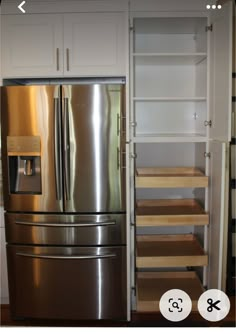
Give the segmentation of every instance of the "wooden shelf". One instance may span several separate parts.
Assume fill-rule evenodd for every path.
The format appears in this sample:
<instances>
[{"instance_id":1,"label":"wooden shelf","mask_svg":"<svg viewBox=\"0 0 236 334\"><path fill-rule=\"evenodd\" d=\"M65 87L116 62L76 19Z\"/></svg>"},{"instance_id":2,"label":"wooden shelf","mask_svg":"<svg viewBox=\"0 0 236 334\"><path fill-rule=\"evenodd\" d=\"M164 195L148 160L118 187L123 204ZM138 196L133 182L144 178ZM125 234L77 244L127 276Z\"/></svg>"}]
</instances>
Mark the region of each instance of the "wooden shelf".
<instances>
[{"instance_id":1,"label":"wooden shelf","mask_svg":"<svg viewBox=\"0 0 236 334\"><path fill-rule=\"evenodd\" d=\"M136 264L137 268L173 267L201 266L204 266L208 264L208 258L204 251L197 240L194 235L190 234L185 234L183 235L142 235L136 237Z\"/></svg>"},{"instance_id":2,"label":"wooden shelf","mask_svg":"<svg viewBox=\"0 0 236 334\"><path fill-rule=\"evenodd\" d=\"M192 310L197 312L197 303L200 296L204 291L204 289L198 277L195 272L189 271L191 272L153 272L137 273L137 312L155 312L159 311L159 302L162 295L167 291L171 289L180 289L185 291L190 297L192 301Z\"/></svg>"},{"instance_id":3,"label":"wooden shelf","mask_svg":"<svg viewBox=\"0 0 236 334\"><path fill-rule=\"evenodd\" d=\"M188 167L166 168L159 168L153 167L155 168L138 168L136 174L136 188L197 188L202 188L208 186L208 177L203 174L199 169L195 168Z\"/></svg>"},{"instance_id":4,"label":"wooden shelf","mask_svg":"<svg viewBox=\"0 0 236 334\"><path fill-rule=\"evenodd\" d=\"M173 226L196 225L209 225L209 217L208 215L197 201L193 199L172 199L164 200L138 200L136 206L136 226Z\"/></svg>"}]
</instances>

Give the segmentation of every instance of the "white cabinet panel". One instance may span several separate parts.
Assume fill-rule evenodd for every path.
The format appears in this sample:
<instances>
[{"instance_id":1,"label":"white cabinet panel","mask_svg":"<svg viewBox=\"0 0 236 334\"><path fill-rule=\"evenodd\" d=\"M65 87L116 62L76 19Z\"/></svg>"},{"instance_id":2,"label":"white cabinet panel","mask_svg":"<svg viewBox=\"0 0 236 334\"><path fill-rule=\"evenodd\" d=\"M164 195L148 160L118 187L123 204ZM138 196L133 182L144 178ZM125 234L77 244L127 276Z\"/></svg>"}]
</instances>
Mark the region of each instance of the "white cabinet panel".
<instances>
[{"instance_id":1,"label":"white cabinet panel","mask_svg":"<svg viewBox=\"0 0 236 334\"><path fill-rule=\"evenodd\" d=\"M224 217L225 209L226 202L224 197L225 193L226 161L226 144L218 141L212 141L209 146L211 154L210 163L210 184L209 188L210 192L210 201L209 205L210 213L209 238L209 255L208 278L208 289L214 288L217 289L222 289L223 268L224 262L228 259L223 256L224 229L228 222Z\"/></svg>"},{"instance_id":2,"label":"white cabinet panel","mask_svg":"<svg viewBox=\"0 0 236 334\"><path fill-rule=\"evenodd\" d=\"M12 15L2 16L2 62L3 66L2 73L3 78L46 76L60 76L63 72L63 41L62 36L63 32L62 19L62 15Z\"/></svg>"},{"instance_id":3,"label":"white cabinet panel","mask_svg":"<svg viewBox=\"0 0 236 334\"><path fill-rule=\"evenodd\" d=\"M3 206L0 206L0 228L4 227L4 210Z\"/></svg>"},{"instance_id":4,"label":"white cabinet panel","mask_svg":"<svg viewBox=\"0 0 236 334\"><path fill-rule=\"evenodd\" d=\"M124 22L126 17L125 12L117 13L88 13L64 14L46 14L42 15L38 14L28 15L3 15L2 50L3 78L33 78L72 76L120 76L126 74L126 35L128 35L128 23Z\"/></svg>"},{"instance_id":5,"label":"white cabinet panel","mask_svg":"<svg viewBox=\"0 0 236 334\"><path fill-rule=\"evenodd\" d=\"M213 24L213 28L212 32L209 32L210 36L210 118L212 121L212 126L210 130L210 138L216 140L227 141L231 141L231 116L232 72L232 3L230 2L223 5L221 10L212 11L211 23Z\"/></svg>"},{"instance_id":6,"label":"white cabinet panel","mask_svg":"<svg viewBox=\"0 0 236 334\"><path fill-rule=\"evenodd\" d=\"M24 7L28 14L32 14L37 13L37 14L62 13L90 12L109 12L122 11L126 10L128 4L128 0L88 0L30 0L25 3ZM2 6L1 4L3 14L17 14L23 15L19 13L18 5L20 4L20 0L2 0Z\"/></svg>"},{"instance_id":7,"label":"white cabinet panel","mask_svg":"<svg viewBox=\"0 0 236 334\"><path fill-rule=\"evenodd\" d=\"M123 13L84 13L82 14L66 14L64 17L64 49L65 69L64 73L66 76L83 75L98 75L102 76L111 75L125 75L125 52L127 51L125 47L125 17Z\"/></svg>"},{"instance_id":8,"label":"white cabinet panel","mask_svg":"<svg viewBox=\"0 0 236 334\"><path fill-rule=\"evenodd\" d=\"M173 0L164 0L166 1L160 0L130 0L130 7L131 11L161 11L159 12L165 11L169 12L170 11L177 11L175 12L182 11L201 11L205 10L206 2L205 0L177 0L179 1Z\"/></svg>"},{"instance_id":9,"label":"white cabinet panel","mask_svg":"<svg viewBox=\"0 0 236 334\"><path fill-rule=\"evenodd\" d=\"M6 251L5 234L5 230L4 228L0 228L0 238L1 246L0 251L1 277L1 288L0 293L1 301L0 299L1 304L8 304L9 302L8 284L7 273Z\"/></svg>"}]
</instances>

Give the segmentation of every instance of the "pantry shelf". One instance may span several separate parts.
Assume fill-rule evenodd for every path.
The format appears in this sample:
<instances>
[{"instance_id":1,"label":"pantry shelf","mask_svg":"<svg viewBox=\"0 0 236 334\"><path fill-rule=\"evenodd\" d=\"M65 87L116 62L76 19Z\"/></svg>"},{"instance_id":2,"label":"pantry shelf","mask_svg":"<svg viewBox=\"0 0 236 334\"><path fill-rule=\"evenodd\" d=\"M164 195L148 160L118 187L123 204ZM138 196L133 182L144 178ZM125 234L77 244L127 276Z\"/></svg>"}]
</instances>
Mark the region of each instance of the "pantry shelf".
<instances>
[{"instance_id":1,"label":"pantry shelf","mask_svg":"<svg viewBox=\"0 0 236 334\"><path fill-rule=\"evenodd\" d=\"M143 168L138 168L136 172L136 188L187 188L191 187L198 188L203 188L208 186L208 177L204 175L202 171L196 168L188 167L163 168L153 167L147 167Z\"/></svg>"},{"instance_id":2,"label":"pantry shelf","mask_svg":"<svg viewBox=\"0 0 236 334\"><path fill-rule=\"evenodd\" d=\"M155 312L159 311L159 302L162 295L166 292L171 289L178 289L183 290L190 296L192 303L192 310L197 312L197 303L200 296L204 291L204 289L198 277L195 272L191 271L184 272L142 272L137 273L136 279L137 285L137 312Z\"/></svg>"},{"instance_id":3,"label":"pantry shelf","mask_svg":"<svg viewBox=\"0 0 236 334\"><path fill-rule=\"evenodd\" d=\"M207 58L207 54L205 53L135 53L133 54L134 60L136 65L144 66L157 65L155 66L172 65L194 65L198 64Z\"/></svg>"},{"instance_id":4,"label":"pantry shelf","mask_svg":"<svg viewBox=\"0 0 236 334\"><path fill-rule=\"evenodd\" d=\"M136 143L145 143L172 142L176 143L177 142L206 142L208 138L204 135L196 133L170 133L166 133L164 134L136 134L133 138L133 142Z\"/></svg>"},{"instance_id":5,"label":"pantry shelf","mask_svg":"<svg viewBox=\"0 0 236 334\"><path fill-rule=\"evenodd\" d=\"M197 201L193 199L168 199L160 200L138 200L136 204L136 226L140 227L151 226L174 226L197 225L209 225L209 216Z\"/></svg>"},{"instance_id":6,"label":"pantry shelf","mask_svg":"<svg viewBox=\"0 0 236 334\"><path fill-rule=\"evenodd\" d=\"M152 96L148 97L140 96L135 96L137 97L133 97L133 101L141 101L145 102L154 101L194 101L206 101L206 97L201 97L191 96L193 97L185 96L178 97L174 96L164 96L156 97Z\"/></svg>"},{"instance_id":7,"label":"pantry shelf","mask_svg":"<svg viewBox=\"0 0 236 334\"><path fill-rule=\"evenodd\" d=\"M169 267L176 267L199 266L204 266L208 264L208 258L203 249L194 235L190 234L183 234L181 235L140 235L136 237L136 264L137 268L146 268Z\"/></svg>"}]
</instances>

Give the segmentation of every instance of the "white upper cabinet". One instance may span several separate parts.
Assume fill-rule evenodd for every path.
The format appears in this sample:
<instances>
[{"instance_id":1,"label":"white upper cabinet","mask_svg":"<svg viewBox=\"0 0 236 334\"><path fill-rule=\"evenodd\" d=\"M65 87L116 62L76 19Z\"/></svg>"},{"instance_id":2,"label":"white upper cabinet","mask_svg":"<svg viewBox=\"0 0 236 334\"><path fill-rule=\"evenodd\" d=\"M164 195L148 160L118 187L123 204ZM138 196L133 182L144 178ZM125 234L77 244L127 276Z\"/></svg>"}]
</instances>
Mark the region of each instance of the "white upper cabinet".
<instances>
[{"instance_id":1,"label":"white upper cabinet","mask_svg":"<svg viewBox=\"0 0 236 334\"><path fill-rule=\"evenodd\" d=\"M125 33L129 34L125 24L125 15L123 11L118 13L89 13L67 14L55 14L7 15L3 15L3 24L2 35L3 39L2 50L3 78L57 77L68 76L107 76L112 75L117 76L126 74L126 68L125 63L127 51Z\"/></svg>"},{"instance_id":2,"label":"white upper cabinet","mask_svg":"<svg viewBox=\"0 0 236 334\"><path fill-rule=\"evenodd\" d=\"M82 14L66 14L64 17L64 50L65 68L64 73L66 76L81 75L97 75L101 76L112 75L125 75L125 61L126 57L125 36L125 16L121 13L84 13Z\"/></svg>"},{"instance_id":3,"label":"white upper cabinet","mask_svg":"<svg viewBox=\"0 0 236 334\"><path fill-rule=\"evenodd\" d=\"M230 2L223 5L221 10L213 11L211 17L212 31L208 33L210 34L210 118L212 122L212 125L210 129L210 139L213 139L227 142L231 140L231 118L232 72L232 3Z\"/></svg>"},{"instance_id":4,"label":"white upper cabinet","mask_svg":"<svg viewBox=\"0 0 236 334\"><path fill-rule=\"evenodd\" d=\"M63 62L62 53L63 41L62 37L63 33L62 19L63 15L2 15L2 76L3 78L55 76L61 76L63 72Z\"/></svg>"}]
</instances>

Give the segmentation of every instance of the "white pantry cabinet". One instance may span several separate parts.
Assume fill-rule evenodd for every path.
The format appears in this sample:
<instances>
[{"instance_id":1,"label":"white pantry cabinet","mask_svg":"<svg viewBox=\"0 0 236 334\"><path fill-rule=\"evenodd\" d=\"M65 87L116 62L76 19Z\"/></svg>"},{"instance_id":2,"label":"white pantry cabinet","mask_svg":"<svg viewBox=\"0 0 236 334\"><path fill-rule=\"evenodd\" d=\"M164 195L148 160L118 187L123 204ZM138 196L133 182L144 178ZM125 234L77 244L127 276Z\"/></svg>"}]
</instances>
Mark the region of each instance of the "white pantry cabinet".
<instances>
[{"instance_id":1,"label":"white pantry cabinet","mask_svg":"<svg viewBox=\"0 0 236 334\"><path fill-rule=\"evenodd\" d=\"M183 11L157 11L141 11L141 1L137 2L133 1L133 10L130 19L131 110L130 119L132 167L131 172L131 219L135 225L133 253L135 257L134 273L132 284L136 292L136 309L141 312L158 310L158 302L162 294L169 289L184 289L190 296L193 303L193 310L197 311L197 301L204 289L216 288L225 290L225 265L227 258L224 251L227 238L227 207L228 143L230 139L231 115L232 31L232 3L224 3L221 10ZM148 3L154 6L154 1Z\"/></svg>"},{"instance_id":2,"label":"white pantry cabinet","mask_svg":"<svg viewBox=\"0 0 236 334\"><path fill-rule=\"evenodd\" d=\"M126 40L125 35L127 31L125 23L125 13L119 12L117 13L92 13L58 14L2 15L2 62L3 66L2 73L2 78L28 78L90 76L121 76L126 74Z\"/></svg>"}]
</instances>

